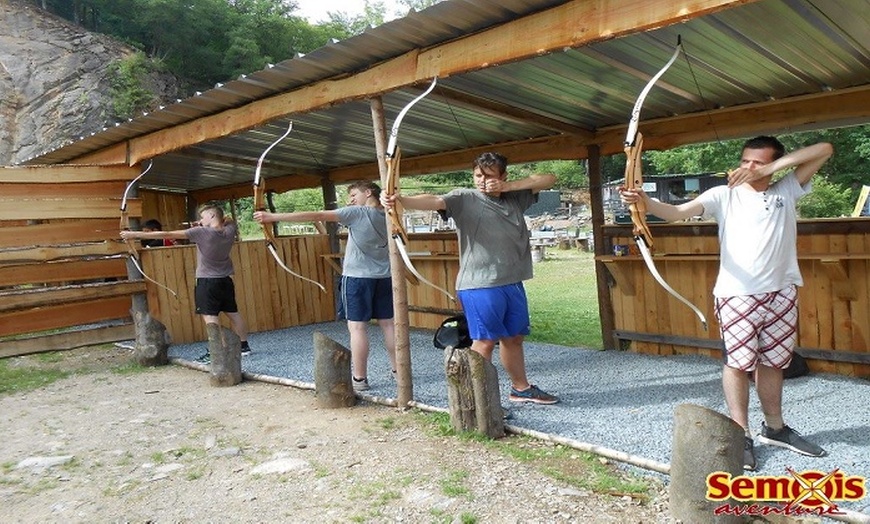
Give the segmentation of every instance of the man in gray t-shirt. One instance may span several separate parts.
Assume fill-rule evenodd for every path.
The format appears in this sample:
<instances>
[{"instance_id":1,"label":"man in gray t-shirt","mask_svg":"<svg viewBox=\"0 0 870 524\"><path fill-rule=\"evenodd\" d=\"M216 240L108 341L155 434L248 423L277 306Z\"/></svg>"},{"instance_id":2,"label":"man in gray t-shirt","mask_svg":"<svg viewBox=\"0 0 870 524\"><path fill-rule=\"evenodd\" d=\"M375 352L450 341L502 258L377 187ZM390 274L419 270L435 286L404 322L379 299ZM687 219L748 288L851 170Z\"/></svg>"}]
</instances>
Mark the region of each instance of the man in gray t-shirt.
<instances>
[{"instance_id":1,"label":"man in gray t-shirt","mask_svg":"<svg viewBox=\"0 0 870 524\"><path fill-rule=\"evenodd\" d=\"M196 313L200 315L206 325L210 323L219 324L219 313L224 313L229 317L234 331L240 338L242 356L251 352L247 339L247 326L237 307L234 284L232 277L234 270L230 256L230 252L236 238L237 226L233 220L225 216L222 208L214 204L205 204L199 208L200 224L187 230L164 231L121 231L122 238L188 240L197 245L197 257L195 299ZM198 360L206 363L210 360L208 352Z\"/></svg>"},{"instance_id":2,"label":"man in gray t-shirt","mask_svg":"<svg viewBox=\"0 0 870 524\"><path fill-rule=\"evenodd\" d=\"M254 214L254 219L261 223L269 223L281 221L298 222L324 221L340 223L348 228L348 238L343 259L341 293L341 299L349 330L353 373L353 386L355 391L368 390L367 362L369 353L368 324L371 319L377 319L383 333L386 348L393 372L396 368L392 289L385 213L379 202L380 187L370 182L359 182L349 186L349 205L335 210L286 213L272 213L259 211Z\"/></svg>"},{"instance_id":3,"label":"man in gray t-shirt","mask_svg":"<svg viewBox=\"0 0 870 524\"><path fill-rule=\"evenodd\" d=\"M550 404L558 402L558 398L529 383L526 375L523 342L530 329L530 321L527 298L522 282L532 277L532 265L529 235L523 212L537 200L537 193L554 185L556 178L550 174L538 174L519 180L507 181L507 159L498 153L484 153L473 162L474 189L456 189L445 195L383 196L381 202L389 208L397 201L408 209L442 211L456 223L460 248L460 265L456 288L467 319L473 350L490 360L498 341L500 359L511 380L510 401Z\"/></svg>"}]
</instances>

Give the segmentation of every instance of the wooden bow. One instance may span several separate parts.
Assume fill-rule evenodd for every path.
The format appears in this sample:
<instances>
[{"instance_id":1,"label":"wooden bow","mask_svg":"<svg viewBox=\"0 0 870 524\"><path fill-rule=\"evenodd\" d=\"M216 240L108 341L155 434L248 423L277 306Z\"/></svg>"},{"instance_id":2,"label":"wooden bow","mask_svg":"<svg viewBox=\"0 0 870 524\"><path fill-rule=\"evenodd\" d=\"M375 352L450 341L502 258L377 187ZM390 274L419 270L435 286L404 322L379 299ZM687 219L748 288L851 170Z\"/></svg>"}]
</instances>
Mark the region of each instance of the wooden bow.
<instances>
[{"instance_id":1,"label":"wooden bow","mask_svg":"<svg viewBox=\"0 0 870 524\"><path fill-rule=\"evenodd\" d=\"M253 189L254 209L258 211L267 211L265 199L265 184L261 175L261 171L264 160L269 151L289 135L292 130L293 124L291 121L286 132L266 148L260 156L257 163L253 184ZM290 269L281 259L277 251L273 230L270 224L262 223L263 231L267 249L279 266L288 273L294 276L317 286L325 293L327 289L320 283L299 274Z\"/></svg>"},{"instance_id":2,"label":"wooden bow","mask_svg":"<svg viewBox=\"0 0 870 524\"><path fill-rule=\"evenodd\" d=\"M411 108L433 90L437 82L436 76L427 89L404 107L397 116L392 126L387 148L385 154L385 158L387 165L387 173L384 190L386 195L391 196L397 193L400 174L401 151L398 145L398 133L402 120ZM425 278L414 266L407 251L408 237L402 220L403 210L397 199L392 208L387 210L391 228L391 235L394 240L403 262L412 275L421 282L434 288L446 295L451 301L456 302L456 298L448 291Z\"/></svg>"},{"instance_id":3,"label":"wooden bow","mask_svg":"<svg viewBox=\"0 0 870 524\"><path fill-rule=\"evenodd\" d=\"M123 196L120 208L120 222L119 226L122 231L131 231L129 215L127 208L127 202L130 190L145 174L149 172L153 165L153 159L144 170L126 186ZM177 299L177 294L175 291L155 280L146 274L142 268L138 251L132 239L128 238L125 241L131 261L143 278L166 290Z\"/></svg>"},{"instance_id":4,"label":"wooden bow","mask_svg":"<svg viewBox=\"0 0 870 524\"><path fill-rule=\"evenodd\" d=\"M625 189L642 189L642 169L641 160L643 137L638 129L642 105L646 97L653 86L676 60L682 50L681 42L679 38L673 54L670 59L658 73L652 77L641 92L633 108L624 145L626 157L625 179L624 184ZM648 226L646 218L647 211L645 201L641 199L629 206L633 225L633 236L641 254L649 270L656 280L666 291L693 310L701 322L705 330L707 330L707 321L701 310L673 289L662 277L656 267L650 252L653 245L652 235Z\"/></svg>"}]
</instances>

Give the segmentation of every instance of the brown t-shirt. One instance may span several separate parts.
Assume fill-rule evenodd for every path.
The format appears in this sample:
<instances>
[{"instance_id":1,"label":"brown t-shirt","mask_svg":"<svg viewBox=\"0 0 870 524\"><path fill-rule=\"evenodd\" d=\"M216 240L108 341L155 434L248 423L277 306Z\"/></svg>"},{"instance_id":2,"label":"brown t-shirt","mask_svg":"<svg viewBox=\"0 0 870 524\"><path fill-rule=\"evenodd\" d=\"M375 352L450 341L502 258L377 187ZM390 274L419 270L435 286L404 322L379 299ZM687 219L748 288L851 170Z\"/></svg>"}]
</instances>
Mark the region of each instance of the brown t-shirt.
<instances>
[{"instance_id":1,"label":"brown t-shirt","mask_svg":"<svg viewBox=\"0 0 870 524\"><path fill-rule=\"evenodd\" d=\"M234 270L230 256L230 252L235 240L237 228L236 223L232 222L220 229L199 226L191 228L185 231L187 238L197 246L197 259L196 278L220 278L232 275Z\"/></svg>"}]
</instances>

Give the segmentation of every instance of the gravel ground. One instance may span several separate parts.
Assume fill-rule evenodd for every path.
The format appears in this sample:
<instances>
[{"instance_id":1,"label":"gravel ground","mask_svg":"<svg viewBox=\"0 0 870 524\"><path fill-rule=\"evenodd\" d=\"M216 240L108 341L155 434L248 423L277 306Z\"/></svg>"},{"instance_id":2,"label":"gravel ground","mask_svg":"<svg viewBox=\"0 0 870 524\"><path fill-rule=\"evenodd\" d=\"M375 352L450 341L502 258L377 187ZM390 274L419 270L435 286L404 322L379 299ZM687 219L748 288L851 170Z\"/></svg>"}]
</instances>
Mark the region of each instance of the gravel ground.
<instances>
[{"instance_id":1,"label":"gravel ground","mask_svg":"<svg viewBox=\"0 0 870 524\"><path fill-rule=\"evenodd\" d=\"M725 407L721 392L721 370L719 362L702 356L650 356L625 352L588 350L544 344L526 343L526 360L530 380L545 390L561 397L562 403L553 406L511 405L512 425L596 445L661 463L669 463L674 408L681 403L697 404L724 413ZM827 457L811 458L770 446L757 445L758 475L787 476L786 467L799 472L810 470L828 472L838 467L844 474L870 477L870 382L827 374L815 374L786 381L784 404L785 422L829 451ZM319 331L346 347L350 343L344 322L331 322L249 335L253 353L243 359L243 371L313 383L313 332ZM443 376L443 353L432 346L432 331L411 330L412 375L415 401L435 407L447 408L446 386ZM370 329L372 347L368 372L372 396L395 397L395 392L379 329L373 325ZM206 343L171 346L170 357L193 360L207 350ZM751 393L750 418L756 432L763 418L755 393ZM850 510L870 513L870 496L859 501L839 505ZM509 383L501 367L497 365L505 405Z\"/></svg>"}]
</instances>

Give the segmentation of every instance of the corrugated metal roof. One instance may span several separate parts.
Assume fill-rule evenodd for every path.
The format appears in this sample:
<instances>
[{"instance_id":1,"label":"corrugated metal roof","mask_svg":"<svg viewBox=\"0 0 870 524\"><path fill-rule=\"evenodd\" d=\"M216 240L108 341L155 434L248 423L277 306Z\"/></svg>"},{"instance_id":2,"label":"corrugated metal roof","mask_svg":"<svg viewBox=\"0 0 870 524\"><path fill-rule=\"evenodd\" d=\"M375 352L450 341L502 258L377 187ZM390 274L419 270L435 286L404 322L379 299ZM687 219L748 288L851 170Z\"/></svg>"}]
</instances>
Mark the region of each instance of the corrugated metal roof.
<instances>
[{"instance_id":1,"label":"corrugated metal roof","mask_svg":"<svg viewBox=\"0 0 870 524\"><path fill-rule=\"evenodd\" d=\"M870 11L866 0L760 0L674 25L441 79L434 93L416 105L403 124L402 146L405 157L442 152L558 134L560 125L590 131L625 123L638 92L670 56L679 36L686 52L649 95L643 108L642 119L681 115L870 84ZM117 143L333 77L355 73L415 49L433 46L567 2L550 0L513 1L449 0L370 30L365 33L218 86L206 92L110 128L33 159L28 163L61 163ZM260 152L284 131L290 118L294 123L294 132L270 153L264 177L292 173L322 173L338 167L372 163L375 157L369 102L354 101L294 116L243 133L211 141L158 157L148 184L170 188L194 190L248 182ZM382 96L388 121L419 91L409 87ZM537 118L526 119L475 106L474 100L504 105Z\"/></svg>"}]
</instances>

